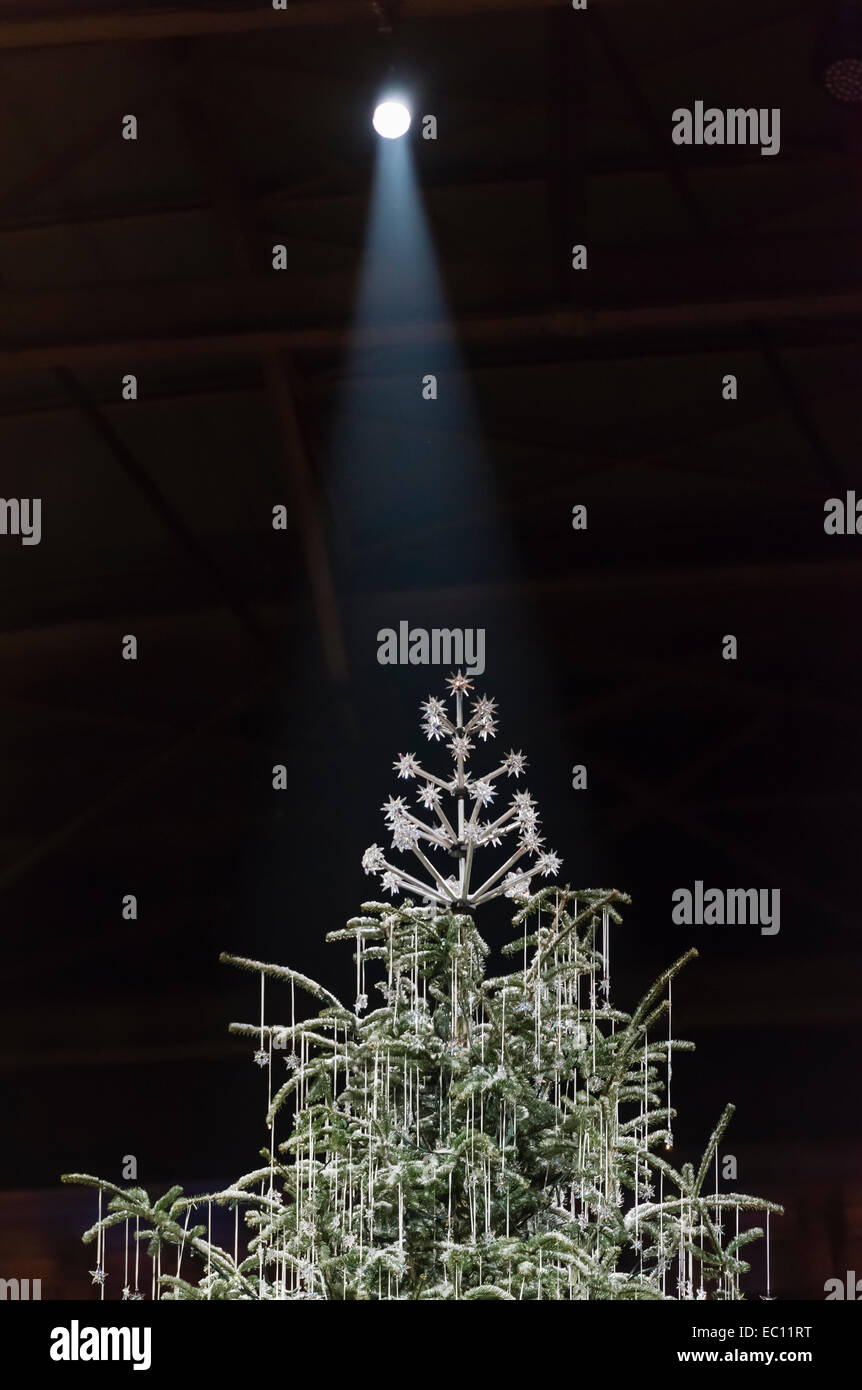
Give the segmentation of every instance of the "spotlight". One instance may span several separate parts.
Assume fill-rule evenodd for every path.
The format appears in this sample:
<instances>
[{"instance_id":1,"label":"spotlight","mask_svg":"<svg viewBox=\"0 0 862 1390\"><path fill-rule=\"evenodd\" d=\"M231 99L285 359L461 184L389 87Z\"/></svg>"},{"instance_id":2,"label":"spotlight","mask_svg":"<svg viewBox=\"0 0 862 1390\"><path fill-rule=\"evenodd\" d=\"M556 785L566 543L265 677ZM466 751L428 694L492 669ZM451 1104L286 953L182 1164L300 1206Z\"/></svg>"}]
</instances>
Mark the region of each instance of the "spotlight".
<instances>
[{"instance_id":1,"label":"spotlight","mask_svg":"<svg viewBox=\"0 0 862 1390\"><path fill-rule=\"evenodd\" d=\"M862 5L859 0L837 0L828 19L821 44L818 65L822 81L829 95L843 103L862 103Z\"/></svg>"},{"instance_id":2,"label":"spotlight","mask_svg":"<svg viewBox=\"0 0 862 1390\"><path fill-rule=\"evenodd\" d=\"M407 107L402 101L395 99L388 99L377 105L373 114L372 123L375 130L381 137L388 139L395 139L405 134L411 123L411 113Z\"/></svg>"}]
</instances>

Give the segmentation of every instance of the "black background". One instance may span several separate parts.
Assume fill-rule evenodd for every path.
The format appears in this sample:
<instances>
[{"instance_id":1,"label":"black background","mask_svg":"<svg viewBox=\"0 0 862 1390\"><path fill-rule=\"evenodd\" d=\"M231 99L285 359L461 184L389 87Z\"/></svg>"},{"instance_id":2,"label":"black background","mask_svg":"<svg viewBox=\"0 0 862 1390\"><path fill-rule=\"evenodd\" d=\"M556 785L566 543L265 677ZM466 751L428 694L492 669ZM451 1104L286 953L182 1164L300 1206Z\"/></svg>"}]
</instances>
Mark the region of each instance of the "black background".
<instances>
[{"instance_id":1,"label":"black background","mask_svg":"<svg viewBox=\"0 0 862 1390\"><path fill-rule=\"evenodd\" d=\"M16 10L0 5L0 324L0 442L4 495L43 498L43 542L34 548L0 536L0 706L5 1142L0 1150L2 1273L44 1278L43 1297L81 1297L90 1286L78 1234L96 1215L93 1198L57 1185L70 1169L120 1180L123 1155L136 1155L143 1186L213 1186L255 1165L267 1084L226 1024L257 1017L255 981L217 964L221 949L292 964L352 998L350 952L322 944L375 890L358 865L366 845L385 841L379 804L395 790L395 753L424 753L417 707L449 672L379 666L376 631L399 625L485 628L488 671L476 684L501 702L501 745L525 749L547 836L573 886L618 886L634 899L614 937L614 999L623 1008L689 944L702 953L675 990L675 1032L698 1043L674 1068L679 1157L695 1157L728 1098L739 1106L724 1149L738 1156L740 1186L786 1205L773 1230L773 1293L819 1299L826 1281L862 1264L858 1064L860 949L855 909L859 767L858 538L824 535L823 502L859 484L859 116L827 99L815 69L823 7L810 3L592 3L587 13L526 3L475 14L467 0L403 18L387 36L368 9L337 23L323 0L316 24L130 42L121 29L78 44L70 17L22 46L1 46ZM398 57L419 111L438 115L438 141L408 140L457 349L433 344L422 324L430 261L393 267L394 317L411 326L405 346L359 352L349 333L359 295L376 142L367 114L390 60ZM671 111L695 102L782 108L782 151L672 146ZM710 886L781 889L781 933L672 925L671 892L698 879ZM304 559L317 517L336 600L322 622ZM494 904L478 924L495 945L506 940L506 909ZM289 389L300 433L284 429L271 372ZM422 402L418 382L438 369L440 401ZM141 399L122 404L119 379L135 371ZM569 269L573 243L589 246L589 272ZM289 270L270 270L272 243L288 245ZM124 113L139 115L138 142L120 140ZM589 791L571 790L572 764L588 766ZM119 659L125 633L139 637L138 662ZM721 400L724 373L739 376L739 401ZM573 504L589 507L589 530L571 531ZM287 765L289 791L271 790L273 764ZM120 918L125 893L139 898L137 923ZM271 530L271 507L285 503L288 532ZM740 642L737 662L720 659L726 633ZM252 332L275 333L268 365ZM748 1290L764 1289L761 1252Z\"/></svg>"}]
</instances>

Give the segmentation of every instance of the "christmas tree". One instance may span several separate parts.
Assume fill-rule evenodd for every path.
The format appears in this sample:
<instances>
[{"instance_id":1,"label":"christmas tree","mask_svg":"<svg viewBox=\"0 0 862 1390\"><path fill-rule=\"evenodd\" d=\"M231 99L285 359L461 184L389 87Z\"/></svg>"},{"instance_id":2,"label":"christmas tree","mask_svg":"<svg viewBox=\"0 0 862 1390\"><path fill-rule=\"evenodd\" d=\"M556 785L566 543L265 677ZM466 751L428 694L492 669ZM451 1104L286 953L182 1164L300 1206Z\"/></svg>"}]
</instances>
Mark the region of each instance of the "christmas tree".
<instances>
[{"instance_id":1,"label":"christmas tree","mask_svg":"<svg viewBox=\"0 0 862 1390\"><path fill-rule=\"evenodd\" d=\"M432 743L446 740L455 766L447 777L426 770L413 754L400 754L394 764L400 780L417 783L422 818L398 795L382 807L395 851L415 856L417 873L391 863L375 843L361 861L398 903L366 902L356 917L326 939L352 943L357 971L354 1008L291 968L229 955L221 960L260 975L261 1023L233 1023L231 1031L257 1040L254 1059L270 1076L264 1163L222 1191L187 1197L176 1186L153 1202L146 1191L75 1173L62 1178L98 1189L99 1218L83 1239L97 1242L93 1282L106 1294L108 1230L124 1226L124 1298L139 1298L140 1251L146 1240L154 1296L181 1299L738 1299L747 1265L741 1251L764 1230L739 1228L743 1212L780 1210L775 1203L718 1189L718 1148L734 1108L726 1106L698 1164L672 1165L672 1053L694 1047L671 1036L671 981L696 952L691 949L663 972L630 1015L612 1006L610 996L610 936L628 896L615 890L577 890L533 881L557 877L562 861L545 848L530 792L516 790L500 815L492 805L510 779L517 784L527 768L524 754L510 750L493 770L475 778L467 768L473 751L496 735L496 703L482 696L470 703L471 684L460 672L449 679L451 706L432 696L423 706L423 731ZM489 948L475 924L476 908L503 894L515 903L511 971L488 975ZM266 979L289 986L290 1023L265 1022ZM233 1209L233 1250L214 1243L212 1208ZM501 846L503 862L475 887L477 857ZM296 987L318 1000L316 1016L296 1020ZM445 874L430 856L454 858L458 872ZM288 1074L279 1086L273 1072L281 1058ZM206 1224L189 1224L197 1208L207 1211Z\"/></svg>"}]
</instances>

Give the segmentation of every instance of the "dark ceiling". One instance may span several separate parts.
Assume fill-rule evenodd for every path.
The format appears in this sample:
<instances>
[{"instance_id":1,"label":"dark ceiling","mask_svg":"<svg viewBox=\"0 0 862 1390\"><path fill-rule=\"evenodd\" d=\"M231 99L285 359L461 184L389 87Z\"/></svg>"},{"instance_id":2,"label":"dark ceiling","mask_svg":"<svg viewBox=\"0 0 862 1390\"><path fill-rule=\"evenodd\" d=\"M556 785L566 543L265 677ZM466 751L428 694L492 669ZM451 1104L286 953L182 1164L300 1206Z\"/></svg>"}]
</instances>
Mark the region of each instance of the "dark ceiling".
<instances>
[{"instance_id":1,"label":"dark ceiling","mask_svg":"<svg viewBox=\"0 0 862 1390\"><path fill-rule=\"evenodd\" d=\"M679 993L679 1030L699 1043L697 1060L680 1063L681 1135L695 1150L730 1097L742 1184L788 1205L777 1268L784 1293L813 1297L858 1256L862 1211L856 1047L862 955L855 913L859 808L859 539L824 535L823 502L858 485L860 446L860 115L828 99L813 70L824 5L799 0L591 0L585 14L534 0L406 0L390 9L349 0L117 9L117 5L0 4L0 449L4 496L42 498L41 544L0 536L0 889L5 927L7 1133L1 1179L8 1188L50 1188L67 1168L118 1177L122 1154L138 1154L143 1185L227 1178L251 1165L259 1143L260 1079L226 1023L254 1012L249 986L217 963L222 948L289 962L349 991L349 961L320 945L371 890L358 858L376 837L395 752L418 743L416 703L448 673L378 666L376 630L399 623L486 627L488 688L502 703L502 740L529 752L548 835L574 884L614 883L635 898L615 949L621 1005L693 941L703 955ZM409 140L442 287L438 316L427 316L420 267L392 263L386 282L394 309L356 332L376 152L367 113L393 59L422 111L438 116L437 141ZM781 934L672 926L669 895L694 880L782 889ZM671 111L696 101L782 109L781 152L672 145ZM468 408L430 408L418 392L451 322L457 346L440 365L441 383ZM572 764L589 767L589 792L570 789ZM571 270L572 244L588 246L589 271ZM288 766L289 791L271 790L272 765ZM572 532L573 504L589 507L589 530ZM739 637L739 661L721 661L725 633ZM121 920L125 893L139 897L138 922ZM138 376L139 399L120 399L124 374ZM138 662L121 660L121 639L138 637ZM505 940L505 917L490 911L488 936ZM724 374L738 376L739 400L722 400ZM288 269L271 269L273 244L286 245ZM138 117L138 140L120 138L127 113ZM270 526L276 504L288 509L287 531Z\"/></svg>"}]
</instances>

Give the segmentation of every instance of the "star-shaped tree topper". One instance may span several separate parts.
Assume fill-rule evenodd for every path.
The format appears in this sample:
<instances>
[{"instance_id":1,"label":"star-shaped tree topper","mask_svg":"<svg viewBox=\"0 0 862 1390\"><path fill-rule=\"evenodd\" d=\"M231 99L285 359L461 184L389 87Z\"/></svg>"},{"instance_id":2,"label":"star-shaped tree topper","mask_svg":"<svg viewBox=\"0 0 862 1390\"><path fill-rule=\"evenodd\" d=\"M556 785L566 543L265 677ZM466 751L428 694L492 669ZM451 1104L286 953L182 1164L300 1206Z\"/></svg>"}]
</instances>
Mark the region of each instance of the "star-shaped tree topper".
<instances>
[{"instance_id":1,"label":"star-shaped tree topper","mask_svg":"<svg viewBox=\"0 0 862 1390\"><path fill-rule=\"evenodd\" d=\"M395 851L412 852L427 876L418 876L388 862L381 847L374 843L364 853L361 864L367 874L379 873L383 887L393 895L403 892L445 908L469 910L500 895L515 898L529 897L533 875L555 876L563 863L555 853L544 850L535 803L527 790L515 791L506 809L496 816L493 804L502 791L499 778L520 778L527 765L523 752L509 751L492 771L476 777L466 767L472 753L496 734L496 702L484 696L473 699L469 716L464 709L472 692L471 681L459 671L447 680L455 715L451 718L445 701L431 696L422 706L422 729L431 743L446 740L455 765L448 781L425 769L413 753L399 754L393 766L400 779L417 782L416 800L429 815L425 820L411 810L403 796L390 797L382 808ZM473 884L475 856L480 849L501 846L508 835L511 851L506 861L475 888ZM457 861L458 873L446 875L429 859L427 851L442 851ZM527 865L520 863L528 855L535 856Z\"/></svg>"}]
</instances>

